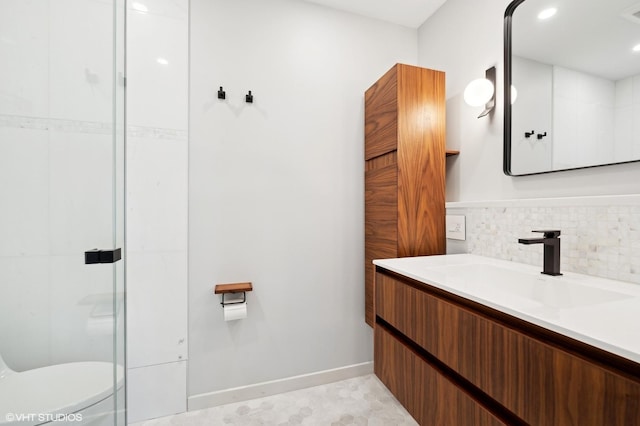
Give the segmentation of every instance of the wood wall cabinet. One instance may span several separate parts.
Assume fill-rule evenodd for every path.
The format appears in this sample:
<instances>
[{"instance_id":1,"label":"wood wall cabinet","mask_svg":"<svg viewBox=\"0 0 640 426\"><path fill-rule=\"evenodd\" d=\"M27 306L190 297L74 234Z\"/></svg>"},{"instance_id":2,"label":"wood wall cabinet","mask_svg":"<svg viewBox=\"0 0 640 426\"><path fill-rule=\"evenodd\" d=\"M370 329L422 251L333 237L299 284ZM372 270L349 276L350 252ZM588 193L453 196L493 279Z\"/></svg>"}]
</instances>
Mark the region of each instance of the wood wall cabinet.
<instances>
[{"instance_id":1,"label":"wood wall cabinet","mask_svg":"<svg viewBox=\"0 0 640 426\"><path fill-rule=\"evenodd\" d=\"M373 259L440 254L445 254L445 78L444 72L401 64L396 64L365 92L365 321L373 326Z\"/></svg>"},{"instance_id":2,"label":"wood wall cabinet","mask_svg":"<svg viewBox=\"0 0 640 426\"><path fill-rule=\"evenodd\" d=\"M420 424L440 424L435 416L444 414L425 411L410 395L421 392L426 400L438 400L441 405L458 407L456 411L465 416L466 421L458 424L490 425L499 422L509 424L598 426L603 425L640 425L640 364L636 363L510 316L479 304L382 269L378 268L375 277L376 314L374 364L375 373L396 396ZM439 371L438 380L457 390L448 389L446 400L430 394L434 391L433 379L424 379L424 370ZM407 350L415 356L408 362ZM467 395L468 399L460 398L459 394Z\"/></svg>"}]
</instances>

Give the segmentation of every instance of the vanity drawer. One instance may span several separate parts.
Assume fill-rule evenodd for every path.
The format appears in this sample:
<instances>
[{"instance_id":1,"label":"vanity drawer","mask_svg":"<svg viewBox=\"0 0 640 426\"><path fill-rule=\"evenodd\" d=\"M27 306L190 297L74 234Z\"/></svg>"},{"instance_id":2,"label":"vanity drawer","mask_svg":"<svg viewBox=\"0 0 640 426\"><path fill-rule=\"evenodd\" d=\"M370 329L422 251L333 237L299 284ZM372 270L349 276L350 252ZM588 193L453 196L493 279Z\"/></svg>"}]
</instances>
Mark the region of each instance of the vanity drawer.
<instances>
[{"instance_id":1,"label":"vanity drawer","mask_svg":"<svg viewBox=\"0 0 640 426\"><path fill-rule=\"evenodd\" d=\"M565 350L555 339L552 344L540 338L534 338L528 330L520 330L516 321L513 325L504 323L505 314L495 314L503 320L492 319L490 309L485 307L476 311L472 308L473 302L458 304L455 296L447 298L442 291L407 279L398 279L377 271L376 276L376 315L527 423L541 425L640 425L640 381L592 360L589 354Z\"/></svg>"},{"instance_id":2,"label":"vanity drawer","mask_svg":"<svg viewBox=\"0 0 640 426\"><path fill-rule=\"evenodd\" d=\"M374 341L375 374L395 396L420 425L505 425L441 374L424 360L416 353L403 344L382 327L376 325Z\"/></svg>"}]
</instances>

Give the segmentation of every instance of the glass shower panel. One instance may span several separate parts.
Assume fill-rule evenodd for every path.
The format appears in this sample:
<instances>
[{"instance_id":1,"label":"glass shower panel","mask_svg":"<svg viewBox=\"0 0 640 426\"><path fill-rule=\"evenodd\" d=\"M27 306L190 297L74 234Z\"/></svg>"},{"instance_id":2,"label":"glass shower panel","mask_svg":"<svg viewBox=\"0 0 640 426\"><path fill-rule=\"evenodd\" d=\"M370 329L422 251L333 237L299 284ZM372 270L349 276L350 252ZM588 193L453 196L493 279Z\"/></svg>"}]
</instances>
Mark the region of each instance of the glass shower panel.
<instances>
[{"instance_id":1,"label":"glass shower panel","mask_svg":"<svg viewBox=\"0 0 640 426\"><path fill-rule=\"evenodd\" d=\"M121 425L126 425L124 343L125 318L124 259L114 263L85 264L85 252L92 249L111 250L124 247L124 104L125 90L124 67L124 0L2 0L0 4L0 207L0 424L62 424Z\"/></svg>"},{"instance_id":2,"label":"glass shower panel","mask_svg":"<svg viewBox=\"0 0 640 426\"><path fill-rule=\"evenodd\" d=\"M113 143L114 161L113 222L113 247L125 249L125 157L126 111L125 107L126 97L126 36L126 0L115 0L113 6L114 13L113 26L113 34L114 46L113 51L114 65L113 118L114 122ZM114 384L114 411L115 415L114 424L123 426L127 425L126 394L126 386L121 376L126 370L126 318L125 295L125 265L126 259L114 264L113 289L115 296L113 300L114 312L119 313L114 318L113 364Z\"/></svg>"}]
</instances>

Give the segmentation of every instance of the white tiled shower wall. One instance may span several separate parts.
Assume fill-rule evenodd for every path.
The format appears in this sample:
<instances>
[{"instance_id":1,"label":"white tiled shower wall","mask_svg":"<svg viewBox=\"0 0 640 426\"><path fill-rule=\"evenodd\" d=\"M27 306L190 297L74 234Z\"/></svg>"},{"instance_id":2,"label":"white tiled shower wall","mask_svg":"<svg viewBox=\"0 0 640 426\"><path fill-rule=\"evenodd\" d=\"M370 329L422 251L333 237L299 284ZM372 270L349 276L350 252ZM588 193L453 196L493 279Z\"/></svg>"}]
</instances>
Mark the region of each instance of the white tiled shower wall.
<instances>
[{"instance_id":1,"label":"white tiled shower wall","mask_svg":"<svg viewBox=\"0 0 640 426\"><path fill-rule=\"evenodd\" d=\"M52 2L47 0L8 0L0 2L0 181L0 351L7 364L18 372L54 364L86 360L109 361L113 358L113 319L104 315L106 305L112 306L111 299L102 296L113 292L113 272L102 267L88 268L83 261L83 251L95 247L109 247L113 242L113 136L113 90L114 72L112 3L72 0ZM124 314L120 297L115 310L121 318Z\"/></svg>"},{"instance_id":2,"label":"white tiled shower wall","mask_svg":"<svg viewBox=\"0 0 640 426\"><path fill-rule=\"evenodd\" d=\"M127 314L128 421L135 422L186 411L186 394L188 351L187 325L188 145L188 68L189 0L142 0L129 3L127 18Z\"/></svg>"},{"instance_id":3,"label":"white tiled shower wall","mask_svg":"<svg viewBox=\"0 0 640 426\"><path fill-rule=\"evenodd\" d=\"M447 203L447 214L461 214L466 216L466 241L448 240L448 253L466 252L489 257L542 266L543 262L543 246L518 244L518 238L533 237L532 230L556 229L561 230L561 271L573 272L640 284L640 195L614 196L479 202L461 202Z\"/></svg>"},{"instance_id":4,"label":"white tiled shower wall","mask_svg":"<svg viewBox=\"0 0 640 426\"><path fill-rule=\"evenodd\" d=\"M0 5L0 34L0 54L11 66L0 69L0 182L8 183L1 186L0 233L0 282L6 283L0 296L0 352L10 367L20 371L63 362L94 360L111 361L113 342L112 322L92 317L90 300L113 291L113 273L104 268L87 268L82 261L84 249L112 245L112 190L113 159L112 120L112 54L109 44L113 25L108 2L66 1L49 8L49 0L16 1ZM127 230L127 333L129 420L135 421L186 411L187 313L188 37L188 0L156 0L148 5L148 14L135 11L130 4L128 19L126 188ZM73 49L63 49L68 34L84 34ZM82 19L65 19L75 11Z\"/></svg>"}]
</instances>

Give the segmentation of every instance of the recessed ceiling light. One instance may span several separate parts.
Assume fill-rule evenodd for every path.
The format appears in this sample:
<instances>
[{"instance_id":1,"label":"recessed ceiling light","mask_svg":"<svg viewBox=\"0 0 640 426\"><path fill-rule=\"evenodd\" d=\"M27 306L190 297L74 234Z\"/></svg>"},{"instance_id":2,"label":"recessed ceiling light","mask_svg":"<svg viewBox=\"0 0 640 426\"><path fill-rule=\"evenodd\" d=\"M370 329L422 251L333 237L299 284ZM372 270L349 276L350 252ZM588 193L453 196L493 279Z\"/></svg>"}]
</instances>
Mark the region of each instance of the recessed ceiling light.
<instances>
[{"instance_id":1,"label":"recessed ceiling light","mask_svg":"<svg viewBox=\"0 0 640 426\"><path fill-rule=\"evenodd\" d=\"M549 8L542 11L538 14L538 19L543 20L549 19L557 13L557 8Z\"/></svg>"},{"instance_id":2,"label":"recessed ceiling light","mask_svg":"<svg viewBox=\"0 0 640 426\"><path fill-rule=\"evenodd\" d=\"M156 60L156 62L162 65L166 65L165 66L169 64L169 62L166 58L160 57L159 56Z\"/></svg>"},{"instance_id":3,"label":"recessed ceiling light","mask_svg":"<svg viewBox=\"0 0 640 426\"><path fill-rule=\"evenodd\" d=\"M631 49L635 52L640 52L640 44L638 44L636 45Z\"/></svg>"},{"instance_id":4,"label":"recessed ceiling light","mask_svg":"<svg viewBox=\"0 0 640 426\"><path fill-rule=\"evenodd\" d=\"M133 2L131 6L133 10L134 10L141 13L146 13L149 11L147 6L142 3L138 2Z\"/></svg>"}]
</instances>

